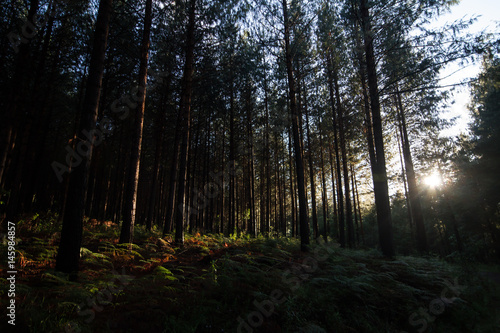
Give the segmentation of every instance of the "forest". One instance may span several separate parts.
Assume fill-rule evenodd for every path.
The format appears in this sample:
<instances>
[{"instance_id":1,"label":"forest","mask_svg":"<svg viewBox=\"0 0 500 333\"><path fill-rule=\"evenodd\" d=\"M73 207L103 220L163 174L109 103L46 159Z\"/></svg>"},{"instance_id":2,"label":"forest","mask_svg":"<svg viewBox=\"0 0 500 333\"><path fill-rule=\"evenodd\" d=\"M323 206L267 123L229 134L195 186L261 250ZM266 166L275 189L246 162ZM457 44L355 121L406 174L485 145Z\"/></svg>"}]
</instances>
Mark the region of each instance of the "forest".
<instances>
[{"instance_id":1,"label":"forest","mask_svg":"<svg viewBox=\"0 0 500 333\"><path fill-rule=\"evenodd\" d=\"M469 16L437 27L431 23L461 0L82 0L0 0L0 167L1 307L6 310L0 325L2 332L500 332L500 57L500 24L494 33L468 31L477 18ZM471 120L466 131L452 136L441 134L454 125L454 119L442 116L450 109L457 89L466 90L471 99L467 106ZM450 65L480 64L478 77L444 85L443 72Z\"/></svg>"}]
</instances>

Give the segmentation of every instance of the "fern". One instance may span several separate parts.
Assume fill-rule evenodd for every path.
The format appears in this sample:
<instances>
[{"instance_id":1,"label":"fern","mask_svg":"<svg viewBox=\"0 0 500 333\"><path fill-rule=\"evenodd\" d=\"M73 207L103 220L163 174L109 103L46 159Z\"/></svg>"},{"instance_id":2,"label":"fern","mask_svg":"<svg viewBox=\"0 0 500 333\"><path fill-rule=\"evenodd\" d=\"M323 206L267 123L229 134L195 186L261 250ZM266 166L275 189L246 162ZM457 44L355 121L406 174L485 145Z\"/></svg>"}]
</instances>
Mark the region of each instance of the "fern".
<instances>
[{"instance_id":1,"label":"fern","mask_svg":"<svg viewBox=\"0 0 500 333\"><path fill-rule=\"evenodd\" d=\"M170 270L162 266L159 266L155 268L154 273L155 271L155 276L159 278L171 281L175 281L178 280Z\"/></svg>"},{"instance_id":2,"label":"fern","mask_svg":"<svg viewBox=\"0 0 500 333\"><path fill-rule=\"evenodd\" d=\"M77 284L68 280L67 281L67 277L60 273L55 273L53 274L48 272L44 272L41 277L43 281L51 283L67 285L75 285Z\"/></svg>"}]
</instances>

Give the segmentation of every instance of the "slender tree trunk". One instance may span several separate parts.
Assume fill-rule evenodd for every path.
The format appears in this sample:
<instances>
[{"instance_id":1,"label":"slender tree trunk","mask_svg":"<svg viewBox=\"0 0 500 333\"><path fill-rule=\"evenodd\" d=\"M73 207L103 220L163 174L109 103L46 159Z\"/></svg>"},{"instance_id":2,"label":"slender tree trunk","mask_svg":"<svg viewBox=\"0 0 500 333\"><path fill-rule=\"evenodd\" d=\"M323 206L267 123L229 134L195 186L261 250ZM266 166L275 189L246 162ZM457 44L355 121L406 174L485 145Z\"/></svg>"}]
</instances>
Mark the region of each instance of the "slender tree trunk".
<instances>
[{"instance_id":1,"label":"slender tree trunk","mask_svg":"<svg viewBox=\"0 0 500 333\"><path fill-rule=\"evenodd\" d=\"M253 131L252 124L253 120L252 107L252 87L248 82L246 103L247 105L247 126L248 148L248 159L249 179L248 188L249 186L248 195L248 203L250 211L250 219L248 225L247 231L251 237L255 237L255 182L254 158L253 135Z\"/></svg>"},{"instance_id":2,"label":"slender tree trunk","mask_svg":"<svg viewBox=\"0 0 500 333\"><path fill-rule=\"evenodd\" d=\"M411 236L412 240L413 238L413 224L409 197L407 183L406 173L403 159L403 155L401 146L402 146L401 138L403 137L401 124L399 122L398 127L397 137L398 145L398 150L400 158L400 163L402 171L402 179L404 187L404 191L406 200L408 216Z\"/></svg>"},{"instance_id":3,"label":"slender tree trunk","mask_svg":"<svg viewBox=\"0 0 500 333\"><path fill-rule=\"evenodd\" d=\"M161 180L160 175L161 163L164 152L163 146L166 117L166 112L167 102L169 99L170 95L171 73L169 73L166 84L165 90L162 92L161 105L156 118L155 127L155 138L156 143L153 170L153 177L150 192L150 199L148 205L148 210L146 227L149 231L153 225L157 223L158 219L158 212L161 208L157 205L159 196L161 199Z\"/></svg>"},{"instance_id":4,"label":"slender tree trunk","mask_svg":"<svg viewBox=\"0 0 500 333\"><path fill-rule=\"evenodd\" d=\"M225 218L225 194L226 180L225 173L226 171L224 166L225 164L225 132L223 129L222 134L221 158L221 162L222 170L221 168L222 178L221 180L222 184L221 188L220 213L220 223L219 227L220 229L219 233L224 233L227 228L226 229L224 228ZM226 128L225 124L222 128Z\"/></svg>"},{"instance_id":5,"label":"slender tree trunk","mask_svg":"<svg viewBox=\"0 0 500 333\"><path fill-rule=\"evenodd\" d=\"M354 168L352 164L351 165L351 174L352 194L352 200L354 216L354 222L356 238L356 242L357 246L359 246L360 240L360 233L358 216L357 207L356 203L357 201L355 190L355 185Z\"/></svg>"},{"instance_id":6,"label":"slender tree trunk","mask_svg":"<svg viewBox=\"0 0 500 333\"><path fill-rule=\"evenodd\" d=\"M175 217L175 242L181 246L184 242L184 227L186 218L185 213L185 191L188 174L187 162L188 162L190 140L191 108L192 82L194 69L193 65L194 61L195 31L195 12L196 0L190 0L189 19L186 37L186 55L183 78L180 105L180 114L182 121L182 130L181 135L182 139L179 160L179 175L177 197L177 206L179 210Z\"/></svg>"},{"instance_id":7,"label":"slender tree trunk","mask_svg":"<svg viewBox=\"0 0 500 333\"><path fill-rule=\"evenodd\" d=\"M405 116L400 93L398 88L396 88L396 97L395 95L397 109L402 132L402 136L403 154L408 184L408 190L410 206L411 216L416 228L417 248L420 253L425 253L429 251L424 221L420 200L411 153Z\"/></svg>"},{"instance_id":8,"label":"slender tree trunk","mask_svg":"<svg viewBox=\"0 0 500 333\"><path fill-rule=\"evenodd\" d=\"M372 171L379 236L379 242L383 254L388 257L393 257L395 253L394 248L391 213L384 146L379 92L373 41L373 31L371 25L369 10L366 0L360 0L360 7L363 31L367 70L368 84L369 89L375 148L376 162L372 167Z\"/></svg>"},{"instance_id":9,"label":"slender tree trunk","mask_svg":"<svg viewBox=\"0 0 500 333\"><path fill-rule=\"evenodd\" d=\"M347 146L345 138L344 113L344 109L341 100L337 74L337 70L335 66L333 66L332 71L334 82L337 109L339 133L340 145L341 152L342 156L342 168L344 180L345 202L346 225L347 229L347 243L349 248L352 248L354 244L354 233L352 213L352 205L350 197L349 174L348 169Z\"/></svg>"},{"instance_id":10,"label":"slender tree trunk","mask_svg":"<svg viewBox=\"0 0 500 333\"><path fill-rule=\"evenodd\" d=\"M328 146L329 157L332 186L332 192L333 214L333 218L334 230L338 231L338 221L339 219L338 214L336 192L336 185L335 178L336 180L334 169L335 160L334 160L332 152L332 146L330 143ZM336 232L334 236L338 238L338 236Z\"/></svg>"},{"instance_id":11,"label":"slender tree trunk","mask_svg":"<svg viewBox=\"0 0 500 333\"><path fill-rule=\"evenodd\" d=\"M172 231L175 215L175 207L178 178L179 155L181 140L180 136L182 123L181 109L179 109L177 116L173 149L171 166L169 176L169 189L167 197L166 209L165 216L165 220L163 228L163 237L167 233Z\"/></svg>"},{"instance_id":12,"label":"slender tree trunk","mask_svg":"<svg viewBox=\"0 0 500 333\"><path fill-rule=\"evenodd\" d=\"M200 124L199 121L196 125L194 135L195 133L194 140L191 140L189 152L193 152L188 155L188 174L191 177L187 177L185 194L186 198L185 200L186 204L186 222L189 227L189 233L193 234L195 230L197 217L199 214L199 200L194 201L195 197L195 190L198 179L196 171L199 161L199 149L200 145L199 141L201 136L200 132Z\"/></svg>"},{"instance_id":13,"label":"slender tree trunk","mask_svg":"<svg viewBox=\"0 0 500 333\"><path fill-rule=\"evenodd\" d=\"M265 121L263 155L264 155L263 170L265 170L265 193L264 207L262 216L264 217L261 222L261 233L268 234L270 229L270 218L271 184L270 155L270 135L269 116L268 93L267 79L265 76L264 81L264 89L265 117ZM263 180L264 179L264 175L262 175Z\"/></svg>"},{"instance_id":14,"label":"slender tree trunk","mask_svg":"<svg viewBox=\"0 0 500 333\"><path fill-rule=\"evenodd\" d=\"M129 169L129 176L126 189L124 214L119 243L132 243L134 231L134 227L136 216L137 194L140 168L141 152L143 129L147 79L148 59L150 40L150 34L152 19L152 0L146 0L145 15L140 58L138 96L134 96L134 99L137 98L138 106L135 113L134 134Z\"/></svg>"},{"instance_id":15,"label":"slender tree trunk","mask_svg":"<svg viewBox=\"0 0 500 333\"><path fill-rule=\"evenodd\" d=\"M290 23L288 17L287 0L282 1L283 7L285 43L285 55L287 70L290 104L290 108L292 119L292 129L294 145L297 179L299 202L299 216L301 243L301 251L308 251L309 241L309 226L307 208L307 204L305 186L304 167L302 151L302 144L300 138L299 124L300 112L296 105L295 86L295 80L293 74L292 56L290 48Z\"/></svg>"},{"instance_id":16,"label":"slender tree trunk","mask_svg":"<svg viewBox=\"0 0 500 333\"><path fill-rule=\"evenodd\" d=\"M363 245L364 245L364 236L363 221L362 216L360 203L359 194L358 188L356 180L356 176L353 169L354 184L355 188L356 201L358 206L359 217L359 221L361 237Z\"/></svg>"},{"instance_id":17,"label":"slender tree trunk","mask_svg":"<svg viewBox=\"0 0 500 333\"><path fill-rule=\"evenodd\" d=\"M290 130L288 135L289 139L288 146L289 147L288 151L289 159L289 174L290 180L291 214L291 233L292 237L296 237L298 233L296 207L296 199L294 183L293 172L292 149L292 136Z\"/></svg>"},{"instance_id":18,"label":"slender tree trunk","mask_svg":"<svg viewBox=\"0 0 500 333\"><path fill-rule=\"evenodd\" d=\"M313 231L314 238L316 241L319 237L318 221L317 214L316 192L315 177L315 171L313 161L313 154L311 141L312 141L310 130L309 114L307 106L306 93L304 91L304 105L303 105L305 113L306 119L306 128L307 142L309 169L309 173L311 185L311 197L312 209Z\"/></svg>"},{"instance_id":19,"label":"slender tree trunk","mask_svg":"<svg viewBox=\"0 0 500 333\"><path fill-rule=\"evenodd\" d=\"M265 146L263 143L263 148L262 152L263 160L261 161L260 168L259 186L260 188L259 202L260 208L260 218L259 229L260 233L263 233L265 228L265 199L264 195L265 191L265 163L264 159L265 153Z\"/></svg>"},{"instance_id":20,"label":"slender tree trunk","mask_svg":"<svg viewBox=\"0 0 500 333\"><path fill-rule=\"evenodd\" d=\"M235 215L236 211L235 202L235 171L234 173L235 165L235 138L234 111L235 107L234 98L234 79L231 73L230 86L230 93L229 91L230 99L229 122L229 129L230 131L229 140L229 198L228 202L229 208L229 220L228 235L234 234L235 230Z\"/></svg>"},{"instance_id":21,"label":"slender tree trunk","mask_svg":"<svg viewBox=\"0 0 500 333\"><path fill-rule=\"evenodd\" d=\"M282 234L285 238L287 236L287 232L286 209L286 171L284 166L284 162L286 158L285 149L284 151L283 146L280 146L280 155L281 155L279 167L281 176L280 179L281 186L279 187L280 191L280 222L282 230ZM284 141L283 133L280 133L280 142Z\"/></svg>"},{"instance_id":22,"label":"slender tree trunk","mask_svg":"<svg viewBox=\"0 0 500 333\"><path fill-rule=\"evenodd\" d=\"M324 163L324 152L323 137L322 126L322 122L320 119L319 124L320 149L320 165L321 171L322 193L323 218L323 237L325 242L327 242L327 223L328 215L328 198L327 194L326 181Z\"/></svg>"},{"instance_id":23,"label":"slender tree trunk","mask_svg":"<svg viewBox=\"0 0 500 333\"><path fill-rule=\"evenodd\" d=\"M337 188L338 210L338 226L340 247L344 248L346 244L345 235L345 226L344 203L344 195L342 187L342 182L341 161L339 153L338 131L337 114L336 110L339 105L337 100L337 107L335 106L336 102L334 83L333 65L330 52L327 52L327 63L329 94L332 111L334 143L334 147L336 160L336 170Z\"/></svg>"},{"instance_id":24,"label":"slender tree trunk","mask_svg":"<svg viewBox=\"0 0 500 333\"><path fill-rule=\"evenodd\" d=\"M80 140L77 145L77 150L86 150L87 154L83 154L81 163L75 167L70 175L69 189L66 210L64 216L60 243L56 260L56 270L68 273L76 274L79 267L80 248L82 240L83 224L86 191L92 151L93 136L95 131L104 65L105 54L109 30L109 25L112 9L112 0L101 0L98 13L94 35L94 41L90 64L86 90L82 111L82 115L78 133L92 133L90 138Z\"/></svg>"},{"instance_id":25,"label":"slender tree trunk","mask_svg":"<svg viewBox=\"0 0 500 333\"><path fill-rule=\"evenodd\" d=\"M210 159L209 155L206 155L205 158L203 174L203 182L204 186L203 189L204 195L207 194L204 198L204 204L202 218L201 222L201 226L205 231L212 232L211 227L209 224L210 218L210 214L213 203L213 196L208 194L212 192L211 185L209 178L210 169ZM210 147L212 132L212 120L211 115L209 115L206 124L205 133L204 152L210 152Z\"/></svg>"},{"instance_id":26,"label":"slender tree trunk","mask_svg":"<svg viewBox=\"0 0 500 333\"><path fill-rule=\"evenodd\" d=\"M152 176L147 213L146 228L147 230L151 230L152 226L156 223L156 216L155 212L157 208L157 201L158 185L160 173L160 163L162 158L163 152L163 142L164 120L164 116L163 112L159 111L159 115L156 124L158 127L156 135L156 142L154 158Z\"/></svg>"}]
</instances>

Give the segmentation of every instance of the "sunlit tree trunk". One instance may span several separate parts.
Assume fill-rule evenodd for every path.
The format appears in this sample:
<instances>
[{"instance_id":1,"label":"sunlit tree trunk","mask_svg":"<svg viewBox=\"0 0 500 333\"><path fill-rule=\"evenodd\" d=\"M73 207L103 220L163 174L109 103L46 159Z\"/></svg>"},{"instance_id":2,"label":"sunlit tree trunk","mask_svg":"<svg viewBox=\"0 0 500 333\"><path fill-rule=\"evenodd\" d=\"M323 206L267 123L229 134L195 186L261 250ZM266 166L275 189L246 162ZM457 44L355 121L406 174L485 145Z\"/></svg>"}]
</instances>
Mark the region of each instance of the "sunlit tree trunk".
<instances>
[{"instance_id":1,"label":"sunlit tree trunk","mask_svg":"<svg viewBox=\"0 0 500 333\"><path fill-rule=\"evenodd\" d=\"M134 133L129 169L125 199L124 213L122 226L119 243L132 243L134 231L134 226L136 218L137 194L140 166L144 116L146 94L148 59L150 40L150 34L152 19L152 0L146 0L145 15L140 58L138 95L137 98L138 106L135 112Z\"/></svg>"}]
</instances>

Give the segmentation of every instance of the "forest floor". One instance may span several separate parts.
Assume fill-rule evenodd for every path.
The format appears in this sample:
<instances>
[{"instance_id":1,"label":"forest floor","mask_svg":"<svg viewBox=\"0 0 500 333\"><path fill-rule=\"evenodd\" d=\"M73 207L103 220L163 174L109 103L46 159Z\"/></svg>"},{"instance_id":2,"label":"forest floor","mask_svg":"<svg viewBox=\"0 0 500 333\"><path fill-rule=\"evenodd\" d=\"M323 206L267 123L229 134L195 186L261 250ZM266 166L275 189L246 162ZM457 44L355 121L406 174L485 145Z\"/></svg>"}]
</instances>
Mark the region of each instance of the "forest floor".
<instances>
[{"instance_id":1,"label":"forest floor","mask_svg":"<svg viewBox=\"0 0 500 333\"><path fill-rule=\"evenodd\" d=\"M2 332L261 332L500 332L500 288L497 282L498 266L479 265L470 261L451 263L432 257L399 256L394 259L386 259L374 250L349 250L340 248L334 242L313 244L309 253L301 253L298 240L286 238L233 238L220 235L187 235L184 247L176 247L169 236L161 238L159 232L148 232L137 226L133 245L118 244L119 226L87 222L84 232L79 279L74 283L66 276L54 270L59 228L55 220L45 221L40 218L19 223L17 229L16 321L14 326L7 324L8 317L3 316L0 326ZM8 303L5 260L2 260L2 297L0 306L5 309ZM5 240L0 248L2 255L8 251Z\"/></svg>"}]
</instances>

